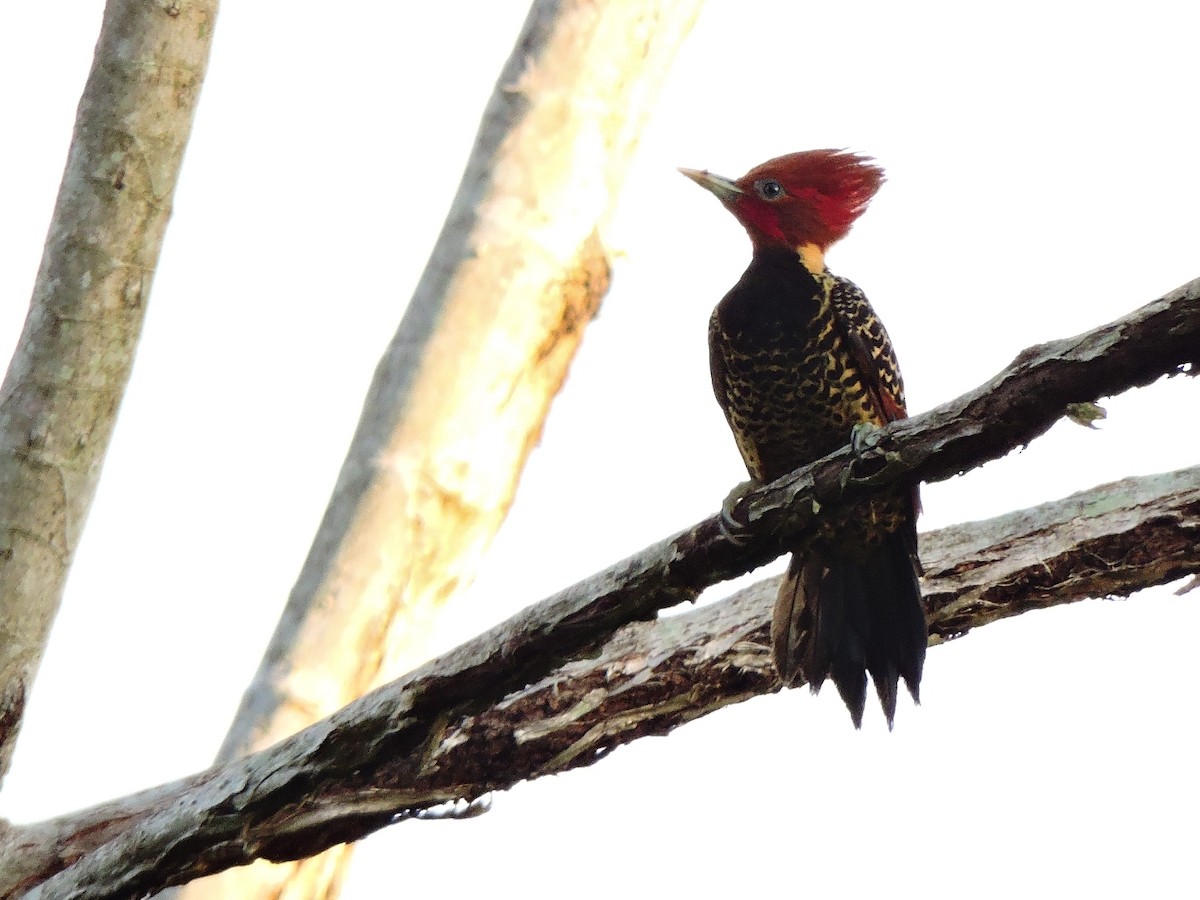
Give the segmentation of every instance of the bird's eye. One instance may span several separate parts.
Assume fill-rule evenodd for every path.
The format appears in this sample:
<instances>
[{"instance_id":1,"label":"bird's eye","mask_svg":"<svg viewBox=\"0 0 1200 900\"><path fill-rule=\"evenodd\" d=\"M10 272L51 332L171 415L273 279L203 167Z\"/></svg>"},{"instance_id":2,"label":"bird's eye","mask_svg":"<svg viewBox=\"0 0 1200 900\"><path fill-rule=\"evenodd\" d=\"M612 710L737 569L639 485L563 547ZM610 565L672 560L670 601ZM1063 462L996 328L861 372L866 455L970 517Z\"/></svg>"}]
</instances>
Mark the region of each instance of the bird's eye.
<instances>
[{"instance_id":1,"label":"bird's eye","mask_svg":"<svg viewBox=\"0 0 1200 900\"><path fill-rule=\"evenodd\" d=\"M771 179L762 179L754 183L754 187L759 195L764 199L771 201L776 200L783 196L785 192L782 186L777 180Z\"/></svg>"}]
</instances>

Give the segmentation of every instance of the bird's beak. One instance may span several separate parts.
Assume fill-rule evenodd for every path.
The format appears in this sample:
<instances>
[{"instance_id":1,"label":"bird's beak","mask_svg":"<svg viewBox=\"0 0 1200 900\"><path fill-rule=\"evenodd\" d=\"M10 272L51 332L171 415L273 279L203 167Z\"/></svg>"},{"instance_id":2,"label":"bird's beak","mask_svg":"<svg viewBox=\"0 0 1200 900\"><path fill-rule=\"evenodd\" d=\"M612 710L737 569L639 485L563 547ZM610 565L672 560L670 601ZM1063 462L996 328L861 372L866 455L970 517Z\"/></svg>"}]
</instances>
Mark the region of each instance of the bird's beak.
<instances>
[{"instance_id":1,"label":"bird's beak","mask_svg":"<svg viewBox=\"0 0 1200 900\"><path fill-rule=\"evenodd\" d=\"M715 195L724 203L733 200L738 196L744 193L734 181L721 176L716 175L705 170L698 170L680 167L678 171Z\"/></svg>"}]
</instances>

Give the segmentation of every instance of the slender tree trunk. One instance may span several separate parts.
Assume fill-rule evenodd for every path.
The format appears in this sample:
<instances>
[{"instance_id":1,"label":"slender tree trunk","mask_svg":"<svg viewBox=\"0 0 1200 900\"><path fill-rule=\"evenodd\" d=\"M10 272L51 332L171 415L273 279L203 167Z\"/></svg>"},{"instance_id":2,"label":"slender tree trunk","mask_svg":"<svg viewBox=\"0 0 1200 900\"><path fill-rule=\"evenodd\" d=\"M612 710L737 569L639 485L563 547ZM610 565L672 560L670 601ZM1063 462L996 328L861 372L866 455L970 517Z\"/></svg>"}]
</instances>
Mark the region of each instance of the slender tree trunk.
<instances>
[{"instance_id":1,"label":"slender tree trunk","mask_svg":"<svg viewBox=\"0 0 1200 900\"><path fill-rule=\"evenodd\" d=\"M0 392L0 777L7 771L26 702L93 497L134 356L207 61L218 5L217 0L109 0L88 81L80 102L70 151L24 329Z\"/></svg>"},{"instance_id":2,"label":"slender tree trunk","mask_svg":"<svg viewBox=\"0 0 1200 900\"><path fill-rule=\"evenodd\" d=\"M671 63L698 12L701 0L651 0L642 3L540 0L534 3L487 107L453 206L407 312L379 365L332 498L274 636L218 757L223 762L273 744L425 659L425 630L439 606L470 581L480 558L509 508L520 473L584 332L608 287L609 260L602 236L638 138ZM307 871L245 869L187 888L187 897L331 896L341 868L323 859L306 863Z\"/></svg>"}]
</instances>

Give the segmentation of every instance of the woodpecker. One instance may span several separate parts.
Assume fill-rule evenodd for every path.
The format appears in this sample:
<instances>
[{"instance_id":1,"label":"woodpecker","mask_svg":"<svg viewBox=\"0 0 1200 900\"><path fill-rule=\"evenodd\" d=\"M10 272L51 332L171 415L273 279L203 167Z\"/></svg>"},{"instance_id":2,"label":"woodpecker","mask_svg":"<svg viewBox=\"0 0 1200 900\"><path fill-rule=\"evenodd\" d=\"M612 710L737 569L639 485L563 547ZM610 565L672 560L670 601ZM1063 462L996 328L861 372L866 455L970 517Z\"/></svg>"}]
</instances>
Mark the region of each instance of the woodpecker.
<instances>
[{"instance_id":1,"label":"woodpecker","mask_svg":"<svg viewBox=\"0 0 1200 900\"><path fill-rule=\"evenodd\" d=\"M847 444L858 425L879 426L906 416L902 378L889 336L861 290L849 280L830 274L825 264L826 249L845 236L884 182L884 173L870 158L840 150L812 150L770 159L735 181L701 170L681 169L682 173L715 195L748 232L754 252L748 269L714 309L708 326L712 385L751 479L741 490L768 483ZM870 672L890 729L893 725L900 677L917 703L928 632L920 592L916 538L917 486L903 485L843 507L795 547L773 613L771 632L773 661L783 683L790 686L807 682L814 693L831 676L857 727L861 727ZM726 502L727 513L741 494L737 489Z\"/></svg>"}]
</instances>

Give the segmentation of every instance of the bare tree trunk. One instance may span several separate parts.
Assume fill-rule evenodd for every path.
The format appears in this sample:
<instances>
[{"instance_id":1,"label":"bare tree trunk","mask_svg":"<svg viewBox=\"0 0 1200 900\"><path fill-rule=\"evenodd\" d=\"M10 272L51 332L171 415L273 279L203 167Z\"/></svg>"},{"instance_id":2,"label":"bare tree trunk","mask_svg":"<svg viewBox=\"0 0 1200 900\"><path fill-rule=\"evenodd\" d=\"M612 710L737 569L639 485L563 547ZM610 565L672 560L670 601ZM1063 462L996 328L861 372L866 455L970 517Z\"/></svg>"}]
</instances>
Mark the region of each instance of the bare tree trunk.
<instances>
[{"instance_id":1,"label":"bare tree trunk","mask_svg":"<svg viewBox=\"0 0 1200 900\"><path fill-rule=\"evenodd\" d=\"M447 654L271 748L191 777L46 823L7 829L0 844L0 895L10 896L38 884L28 896L129 897L256 859L291 860L361 836L443 801L464 798L599 760L607 749L644 735L662 733L723 706L775 688L765 637L771 590L761 586L687 615L654 621L654 611L695 597L708 585L751 569L787 547L847 498L916 471L940 480L999 456L1046 430L1069 402L1085 402L1183 371L1194 373L1200 360L1200 283L1199 279L1101 329L1029 349L985 385L931 411L884 429L880 446L855 459L845 448L747 496L748 530L738 543L722 533L716 515L530 608ZM1033 509L924 536L925 594L934 644L1004 616L1093 596L1119 594L1200 572L1200 469L1191 469L1108 485ZM863 479L860 469L882 459L884 467Z\"/></svg>"},{"instance_id":2,"label":"bare tree trunk","mask_svg":"<svg viewBox=\"0 0 1200 900\"><path fill-rule=\"evenodd\" d=\"M207 61L218 5L217 0L181 4L166 0L108 0L92 67L78 110L73 140L23 332L0 393L0 776L7 771L25 705L92 500L132 364Z\"/></svg>"},{"instance_id":3,"label":"bare tree trunk","mask_svg":"<svg viewBox=\"0 0 1200 900\"><path fill-rule=\"evenodd\" d=\"M328 509L263 660L217 759L225 762L283 739L424 659L423 638L436 609L473 577L476 565L508 510L522 468L587 325L608 288L609 263L602 235L644 123L676 52L698 13L701 0L654 0L640 3L542 0L534 3L486 110L458 194L406 314L379 365ZM279 896L288 878L287 896L330 896L341 867L324 860L309 863L310 872L241 870L187 889L188 898Z\"/></svg>"}]
</instances>

